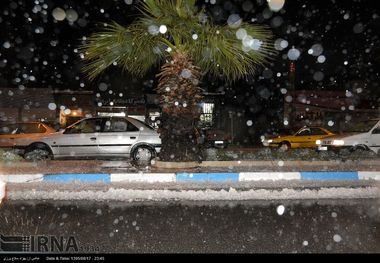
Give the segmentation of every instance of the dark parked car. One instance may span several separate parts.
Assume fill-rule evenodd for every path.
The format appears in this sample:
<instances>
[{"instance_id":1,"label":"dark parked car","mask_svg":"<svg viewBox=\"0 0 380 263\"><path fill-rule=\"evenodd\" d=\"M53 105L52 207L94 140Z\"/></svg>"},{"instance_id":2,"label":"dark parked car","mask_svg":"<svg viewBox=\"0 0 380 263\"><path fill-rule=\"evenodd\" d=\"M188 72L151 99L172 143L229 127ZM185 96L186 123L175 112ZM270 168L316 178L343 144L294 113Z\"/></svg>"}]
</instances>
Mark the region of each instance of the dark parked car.
<instances>
[{"instance_id":1,"label":"dark parked car","mask_svg":"<svg viewBox=\"0 0 380 263\"><path fill-rule=\"evenodd\" d=\"M196 129L196 135L198 142L199 143L206 146L207 148L211 147L222 148L226 148L231 142L232 137L228 134L222 130L216 129Z\"/></svg>"}]
</instances>

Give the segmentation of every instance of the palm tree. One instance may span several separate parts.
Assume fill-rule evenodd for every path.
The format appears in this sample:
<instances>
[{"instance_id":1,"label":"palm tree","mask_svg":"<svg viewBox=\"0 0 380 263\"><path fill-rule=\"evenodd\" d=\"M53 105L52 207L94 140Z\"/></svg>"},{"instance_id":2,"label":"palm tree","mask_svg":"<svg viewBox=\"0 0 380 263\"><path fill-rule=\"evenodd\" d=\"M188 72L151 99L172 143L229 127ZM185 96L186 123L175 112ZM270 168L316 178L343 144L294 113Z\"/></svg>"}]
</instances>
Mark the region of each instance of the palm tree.
<instances>
[{"instance_id":1,"label":"palm tree","mask_svg":"<svg viewBox=\"0 0 380 263\"><path fill-rule=\"evenodd\" d=\"M193 132L194 124L200 115L199 103L202 98L202 90L199 86L203 76L223 77L227 81L231 82L245 75L255 73L257 67L263 65L272 56L272 34L267 27L249 24L237 19L232 23L222 26L213 24L207 17L205 11L196 7L196 0L146 0L140 2L139 9L142 15L126 28L116 22L103 26L100 31L91 35L81 47L86 63L83 69L91 81L112 65L119 65L126 71L136 76L142 76L150 69L155 66L160 66L158 77L159 83L156 89L162 110L162 115L159 132L162 140L162 147L160 155L161 160L170 161L184 161L197 160L197 147Z\"/></svg>"}]
</instances>

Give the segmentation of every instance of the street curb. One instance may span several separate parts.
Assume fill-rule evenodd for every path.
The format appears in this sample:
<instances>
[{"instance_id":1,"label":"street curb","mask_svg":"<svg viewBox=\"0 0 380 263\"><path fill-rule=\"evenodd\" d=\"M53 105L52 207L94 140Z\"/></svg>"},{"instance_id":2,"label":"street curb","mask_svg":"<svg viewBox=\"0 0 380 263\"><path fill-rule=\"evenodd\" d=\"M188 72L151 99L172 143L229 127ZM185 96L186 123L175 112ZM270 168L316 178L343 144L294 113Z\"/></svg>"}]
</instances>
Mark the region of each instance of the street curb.
<instances>
[{"instance_id":1,"label":"street curb","mask_svg":"<svg viewBox=\"0 0 380 263\"><path fill-rule=\"evenodd\" d=\"M275 181L282 180L325 181L354 180L380 180L380 171L304 171L300 172L247 172L233 173L227 172L191 173L187 172L167 173L87 173L70 173L48 174L22 174L0 175L0 182L11 183L21 183L44 182L64 183L73 182L93 183L136 182L142 183L177 182L231 182L254 181Z\"/></svg>"},{"instance_id":2,"label":"street curb","mask_svg":"<svg viewBox=\"0 0 380 263\"><path fill-rule=\"evenodd\" d=\"M194 162L172 162L154 161L151 166L156 168L175 169L195 168L202 167L252 167L271 166L275 165L276 166L290 167L299 166L335 166L338 164L346 164L359 163L365 165L380 165L380 160L362 160L345 162L340 160L332 161L314 161L292 160L277 160L268 160L258 161L248 160L226 161L204 161L200 163Z\"/></svg>"}]
</instances>

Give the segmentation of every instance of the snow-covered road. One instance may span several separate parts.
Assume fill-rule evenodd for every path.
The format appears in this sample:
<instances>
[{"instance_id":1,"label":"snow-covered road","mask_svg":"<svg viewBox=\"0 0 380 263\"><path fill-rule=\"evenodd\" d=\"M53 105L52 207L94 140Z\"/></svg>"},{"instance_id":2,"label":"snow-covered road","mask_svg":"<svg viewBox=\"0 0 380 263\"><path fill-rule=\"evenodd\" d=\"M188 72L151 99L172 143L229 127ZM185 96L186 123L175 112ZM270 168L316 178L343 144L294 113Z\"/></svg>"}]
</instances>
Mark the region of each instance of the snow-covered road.
<instances>
[{"instance_id":1,"label":"snow-covered road","mask_svg":"<svg viewBox=\"0 0 380 263\"><path fill-rule=\"evenodd\" d=\"M160 183L156 184L140 183L117 183L105 184L97 183L93 184L83 183L65 183L67 184L50 183L8 184L6 199L11 200L41 200L45 201L70 200L111 201L144 202L156 201L160 202L173 201L219 201L234 200L238 201L251 200L311 200L334 199L380 199L380 186L379 182L371 181L360 181L350 182L346 181L324 182L277 181L275 182L256 182L234 183Z\"/></svg>"}]
</instances>

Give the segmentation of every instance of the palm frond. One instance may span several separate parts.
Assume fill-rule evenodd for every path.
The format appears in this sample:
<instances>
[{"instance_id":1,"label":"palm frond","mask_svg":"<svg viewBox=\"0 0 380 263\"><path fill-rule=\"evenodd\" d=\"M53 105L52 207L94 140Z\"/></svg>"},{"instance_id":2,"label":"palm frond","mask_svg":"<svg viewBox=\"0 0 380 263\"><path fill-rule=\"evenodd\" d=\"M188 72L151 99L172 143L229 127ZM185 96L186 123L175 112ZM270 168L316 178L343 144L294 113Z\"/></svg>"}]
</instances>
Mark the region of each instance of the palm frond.
<instances>
[{"instance_id":1,"label":"palm frond","mask_svg":"<svg viewBox=\"0 0 380 263\"><path fill-rule=\"evenodd\" d=\"M221 74L227 80L235 80L247 74L254 74L258 66L262 66L270 59L274 52L272 41L272 34L266 27L247 24L242 24L240 29L244 29L247 35L248 39L240 39L235 35L238 29L227 26L219 26L207 25L202 28L198 35L198 39L194 42L193 46L190 50L196 64L202 68L204 72L219 77Z\"/></svg>"},{"instance_id":2,"label":"palm frond","mask_svg":"<svg viewBox=\"0 0 380 263\"><path fill-rule=\"evenodd\" d=\"M200 67L202 71L218 77L222 75L226 80L235 80L245 75L255 73L257 67L265 64L274 54L271 31L267 27L245 23L241 24L239 28L234 28L227 26L217 26L199 19L204 13L203 9L199 11L195 4L196 0L146 0L141 2L141 11L143 15L127 28L115 23L103 28L97 33L91 35L81 49L85 54L86 63L84 70L92 80L108 67L116 64L132 74L141 76L151 67L160 63L165 58L173 55L164 51L168 46L177 52L181 52L190 56L196 66ZM161 34L157 29L162 25L166 25L168 29L167 33ZM237 34L237 30L243 30L245 34L244 39Z\"/></svg>"},{"instance_id":3,"label":"palm frond","mask_svg":"<svg viewBox=\"0 0 380 263\"><path fill-rule=\"evenodd\" d=\"M86 43L79 47L79 50L84 53L84 58L86 62L85 66L83 69L90 79L93 79L97 76L107 68L113 64L118 62L121 55L126 51L123 49L128 48L125 43L131 42L131 36L127 32L126 28L121 26L116 23L112 23L114 24L102 28L101 31L93 34L87 39Z\"/></svg>"},{"instance_id":4,"label":"palm frond","mask_svg":"<svg viewBox=\"0 0 380 263\"><path fill-rule=\"evenodd\" d=\"M196 0L177 0L176 3L176 7L177 13L180 17L184 18L188 18L194 16L195 13L197 13L197 8L195 4L196 2Z\"/></svg>"},{"instance_id":5,"label":"palm frond","mask_svg":"<svg viewBox=\"0 0 380 263\"><path fill-rule=\"evenodd\" d=\"M131 25L130 27L126 28L116 23L113 23L105 27L99 32L90 36L85 44L79 48L84 54L86 63L83 69L90 79L93 79L102 73L106 69L112 65L121 65L123 69L133 74L141 76L146 72L154 65L158 63L163 56L162 47L159 37L154 36L149 34L146 28L143 28L141 24L137 23Z\"/></svg>"},{"instance_id":6,"label":"palm frond","mask_svg":"<svg viewBox=\"0 0 380 263\"><path fill-rule=\"evenodd\" d=\"M193 16L197 13L197 8L195 4L196 0L145 0L141 5L140 11L144 14L144 16L157 19L158 18L172 18L172 21L175 22L176 18L186 19Z\"/></svg>"},{"instance_id":7,"label":"palm frond","mask_svg":"<svg viewBox=\"0 0 380 263\"><path fill-rule=\"evenodd\" d=\"M124 69L130 72L135 75L140 76L144 74L153 66L159 64L161 60L165 57L165 50L167 46L164 38L160 35L153 35L148 32L148 28L144 26L142 22L138 20L137 22L131 25L128 29L132 36L131 48L131 52L124 54L121 58L121 62Z\"/></svg>"},{"instance_id":8,"label":"palm frond","mask_svg":"<svg viewBox=\"0 0 380 263\"><path fill-rule=\"evenodd\" d=\"M149 17L153 17L156 18L164 16L164 11L166 10L162 10L162 5L161 1L153 0L144 0L146 1L141 2L141 9L140 9L142 13Z\"/></svg>"}]
</instances>

